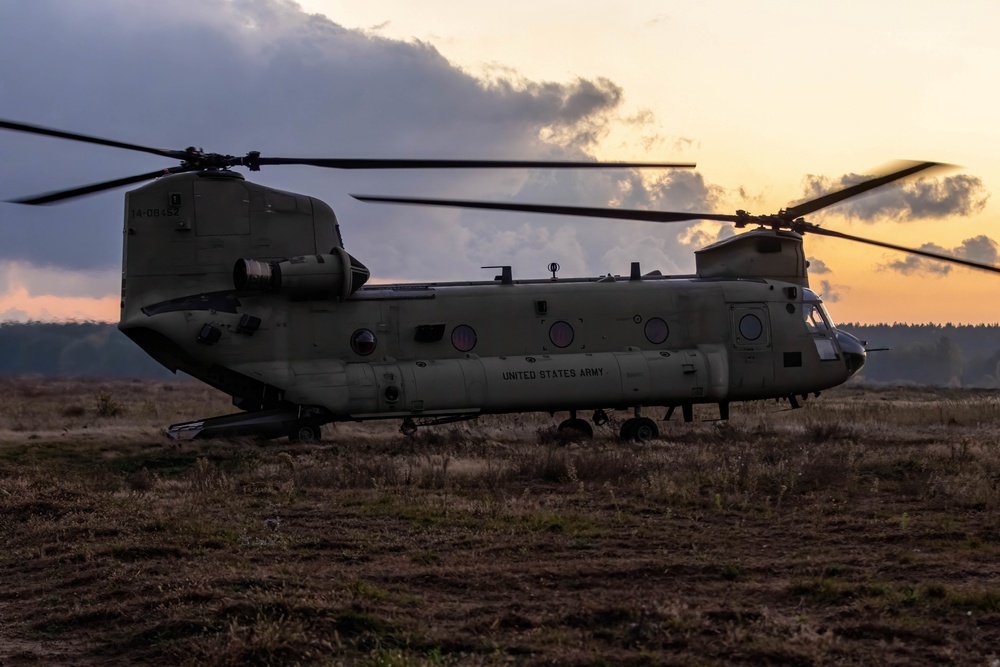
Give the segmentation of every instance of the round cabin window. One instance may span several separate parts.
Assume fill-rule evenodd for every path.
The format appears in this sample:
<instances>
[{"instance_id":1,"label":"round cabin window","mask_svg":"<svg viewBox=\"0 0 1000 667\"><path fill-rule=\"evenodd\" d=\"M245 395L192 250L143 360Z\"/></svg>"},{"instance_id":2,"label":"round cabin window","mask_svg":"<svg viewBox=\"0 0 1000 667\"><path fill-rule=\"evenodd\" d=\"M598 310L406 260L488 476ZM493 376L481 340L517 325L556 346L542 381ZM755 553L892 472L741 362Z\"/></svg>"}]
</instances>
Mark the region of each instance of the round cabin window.
<instances>
[{"instance_id":1,"label":"round cabin window","mask_svg":"<svg viewBox=\"0 0 1000 667\"><path fill-rule=\"evenodd\" d=\"M465 352L471 351L475 346L477 342L477 336L475 331L471 326L462 324L455 327L452 332L451 337L451 341L453 345L458 351Z\"/></svg>"},{"instance_id":2,"label":"round cabin window","mask_svg":"<svg viewBox=\"0 0 1000 667\"><path fill-rule=\"evenodd\" d=\"M366 329L360 329L352 334L351 343L352 350L357 354L361 356L368 356L375 350L377 342L374 333Z\"/></svg>"},{"instance_id":3,"label":"round cabin window","mask_svg":"<svg viewBox=\"0 0 1000 667\"><path fill-rule=\"evenodd\" d=\"M565 348L572 344L574 337L574 331L571 325L564 321L558 321L550 327L549 335L551 343L559 348Z\"/></svg>"},{"instance_id":4,"label":"round cabin window","mask_svg":"<svg viewBox=\"0 0 1000 667\"><path fill-rule=\"evenodd\" d=\"M756 315L748 314L741 318L739 324L739 330L740 334L745 340L752 341L757 340L761 335L763 331L763 326L761 321Z\"/></svg>"},{"instance_id":5,"label":"round cabin window","mask_svg":"<svg viewBox=\"0 0 1000 667\"><path fill-rule=\"evenodd\" d=\"M650 318L646 323L644 328L645 336L649 342L657 345L662 343L668 338L669 330L667 323L662 318Z\"/></svg>"}]
</instances>

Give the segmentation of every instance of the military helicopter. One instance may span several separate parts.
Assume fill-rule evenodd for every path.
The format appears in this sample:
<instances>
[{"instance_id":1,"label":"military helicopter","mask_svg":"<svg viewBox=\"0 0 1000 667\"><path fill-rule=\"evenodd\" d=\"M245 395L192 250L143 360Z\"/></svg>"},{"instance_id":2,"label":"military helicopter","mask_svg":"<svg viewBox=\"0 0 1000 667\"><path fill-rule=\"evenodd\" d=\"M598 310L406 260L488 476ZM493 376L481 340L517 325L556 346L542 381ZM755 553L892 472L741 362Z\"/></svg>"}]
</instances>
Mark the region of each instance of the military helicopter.
<instances>
[{"instance_id":1,"label":"military helicopter","mask_svg":"<svg viewBox=\"0 0 1000 667\"><path fill-rule=\"evenodd\" d=\"M642 412L663 409L667 421L680 406L684 421L692 421L694 404L717 403L721 420L728 418L730 402L779 398L798 408L798 400L843 383L863 367L867 351L858 339L836 328L818 295L810 290L802 239L806 232L845 239L992 271L997 267L827 230L802 219L805 215L935 166L936 162L908 163L867 181L769 215L683 213L393 197L359 196L362 201L446 206L665 222L704 219L758 227L698 250L694 275L666 276L633 263L627 276L560 278L550 264L551 278L515 280L510 266L499 266L494 280L366 286L370 271L345 250L335 212L319 199L249 183L233 167L256 171L266 165L308 165L338 169L539 168L685 168L691 164L264 157L255 151L239 157L195 150L165 150L3 120L0 128L148 153L180 161L179 166L12 201L31 205L46 204L146 181L153 181L125 194L120 330L167 369L184 372L232 396L239 413L171 425L166 433L177 439L249 435L307 441L319 438L324 423L399 418L403 432L490 414L535 411L570 413L558 428L585 437L609 421L608 409L631 411L618 430L621 439L645 441L659 436L657 423Z\"/></svg>"}]
</instances>

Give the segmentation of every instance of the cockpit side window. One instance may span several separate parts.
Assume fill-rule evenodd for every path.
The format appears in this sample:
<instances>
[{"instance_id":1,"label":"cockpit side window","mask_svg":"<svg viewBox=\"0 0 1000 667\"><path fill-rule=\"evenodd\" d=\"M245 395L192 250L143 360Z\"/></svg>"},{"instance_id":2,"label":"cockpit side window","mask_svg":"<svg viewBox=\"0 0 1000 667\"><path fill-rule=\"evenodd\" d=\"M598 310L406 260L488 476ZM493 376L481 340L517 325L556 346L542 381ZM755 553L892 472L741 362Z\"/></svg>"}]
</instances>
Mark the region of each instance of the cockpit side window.
<instances>
[{"instance_id":1,"label":"cockpit side window","mask_svg":"<svg viewBox=\"0 0 1000 667\"><path fill-rule=\"evenodd\" d=\"M805 322L810 333L823 333L829 331L829 325L825 317L821 305L817 303L804 302L802 306L802 310Z\"/></svg>"}]
</instances>

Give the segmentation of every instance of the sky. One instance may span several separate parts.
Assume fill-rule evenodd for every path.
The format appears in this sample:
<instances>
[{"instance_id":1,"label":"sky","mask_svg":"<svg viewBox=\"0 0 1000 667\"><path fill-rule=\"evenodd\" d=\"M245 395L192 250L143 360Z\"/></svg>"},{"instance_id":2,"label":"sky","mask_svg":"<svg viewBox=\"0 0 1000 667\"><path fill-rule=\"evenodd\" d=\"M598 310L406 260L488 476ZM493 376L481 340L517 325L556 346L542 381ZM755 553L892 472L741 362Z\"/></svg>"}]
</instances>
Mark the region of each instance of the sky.
<instances>
[{"instance_id":1,"label":"sky","mask_svg":"<svg viewBox=\"0 0 1000 667\"><path fill-rule=\"evenodd\" d=\"M302 167L265 167L253 181L318 197L336 209L348 249L381 281L461 280L493 277L479 266L511 264L516 278L544 277L549 261L560 262L562 276L627 273L632 260L667 273L694 272L693 250L733 232L727 225L703 222L669 225L359 203L350 193L399 195L731 213L740 208L764 214L847 183L894 159L932 160L958 165L949 171L813 214L809 220L847 233L996 263L1000 224L1000 132L997 125L1000 9L988 2L803 2L509 1L496 6L452 0L302 0L175 0L169 4L120 0L36 0L0 6L0 118L146 145L295 157L437 157L696 161L697 170L630 172L511 171L418 173L397 171L358 173ZM117 319L123 189L55 205L34 207L0 202L0 320ZM1000 323L1000 275L940 264L841 240L806 236L812 284L839 322ZM173 166L152 155L0 131L0 201Z\"/></svg>"}]
</instances>

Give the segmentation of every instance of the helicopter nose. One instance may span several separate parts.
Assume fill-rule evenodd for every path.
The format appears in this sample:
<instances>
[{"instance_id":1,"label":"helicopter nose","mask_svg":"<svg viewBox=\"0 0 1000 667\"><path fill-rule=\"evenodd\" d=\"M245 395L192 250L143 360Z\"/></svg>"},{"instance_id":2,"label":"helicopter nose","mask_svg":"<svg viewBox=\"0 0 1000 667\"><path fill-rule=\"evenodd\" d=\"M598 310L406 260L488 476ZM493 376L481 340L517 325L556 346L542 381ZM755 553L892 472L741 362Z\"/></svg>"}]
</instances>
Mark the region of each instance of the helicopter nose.
<instances>
[{"instance_id":1,"label":"helicopter nose","mask_svg":"<svg viewBox=\"0 0 1000 667\"><path fill-rule=\"evenodd\" d=\"M866 360L866 352L864 347L860 340L850 334L837 330L836 337L840 344L844 357L849 375L852 376L858 372L863 366Z\"/></svg>"}]
</instances>

